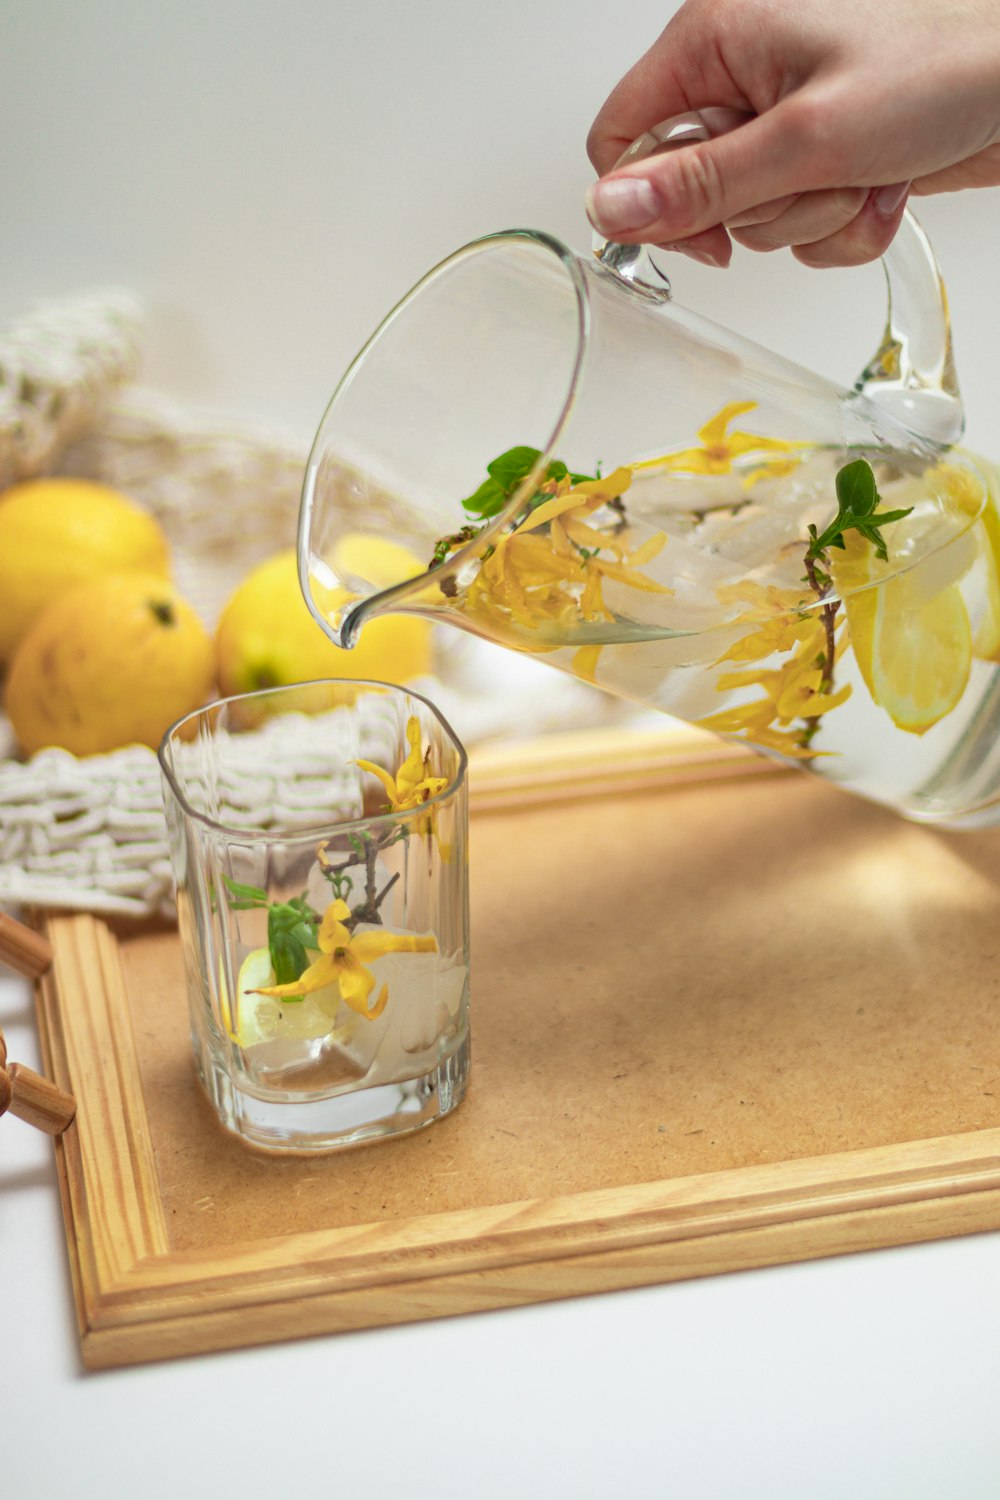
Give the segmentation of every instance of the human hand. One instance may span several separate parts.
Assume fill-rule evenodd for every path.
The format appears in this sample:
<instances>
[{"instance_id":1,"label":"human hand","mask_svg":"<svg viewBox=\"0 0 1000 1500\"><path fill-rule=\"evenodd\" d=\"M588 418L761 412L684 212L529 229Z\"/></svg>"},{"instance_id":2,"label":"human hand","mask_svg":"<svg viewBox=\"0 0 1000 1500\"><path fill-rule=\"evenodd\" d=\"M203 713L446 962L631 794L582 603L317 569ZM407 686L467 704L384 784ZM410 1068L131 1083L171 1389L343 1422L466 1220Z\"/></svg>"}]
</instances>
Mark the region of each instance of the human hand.
<instances>
[{"instance_id":1,"label":"human hand","mask_svg":"<svg viewBox=\"0 0 1000 1500\"><path fill-rule=\"evenodd\" d=\"M597 116L588 139L588 153L601 178L588 192L588 213L597 230L622 243L655 243L718 266L729 264L732 239L759 252L788 247L809 266L855 265L882 256L897 230L908 195L1000 184L1000 0L808 0L686 0L652 47L619 83ZM714 139L614 169L628 144L670 115L717 106Z\"/></svg>"}]
</instances>

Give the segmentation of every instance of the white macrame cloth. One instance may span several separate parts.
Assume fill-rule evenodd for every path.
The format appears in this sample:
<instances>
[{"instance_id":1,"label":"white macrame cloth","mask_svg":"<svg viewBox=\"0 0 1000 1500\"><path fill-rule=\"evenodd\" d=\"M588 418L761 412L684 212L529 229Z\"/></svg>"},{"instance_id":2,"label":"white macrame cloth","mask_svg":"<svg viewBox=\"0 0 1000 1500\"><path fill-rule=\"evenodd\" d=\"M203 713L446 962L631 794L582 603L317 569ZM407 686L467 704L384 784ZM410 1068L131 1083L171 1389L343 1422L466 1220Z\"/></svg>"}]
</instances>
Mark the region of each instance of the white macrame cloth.
<instances>
[{"instance_id":1,"label":"white macrame cloth","mask_svg":"<svg viewBox=\"0 0 1000 1500\"><path fill-rule=\"evenodd\" d=\"M37 307L0 336L0 489L48 470L70 442L90 431L103 414L114 390L133 375L138 366L138 343L141 320L138 302L126 292L111 291Z\"/></svg>"},{"instance_id":2,"label":"white macrame cloth","mask_svg":"<svg viewBox=\"0 0 1000 1500\"><path fill-rule=\"evenodd\" d=\"M157 516L171 546L175 581L211 627L233 589L255 563L294 543L307 442L284 431L186 412L154 392L123 385L137 369L141 314L133 298L115 291L42 307L0 337L0 486L50 471L97 479L120 489ZM0 716L0 904L46 906L139 917L172 912L173 898L158 761L153 751L138 746L79 760L63 750L44 750L25 763L18 758L8 723ZM443 630L436 639L434 676L412 685L438 706L465 744L620 720L631 712L597 689L486 644ZM298 813L331 811L314 784L315 809L303 808L309 777L304 766L291 776L259 788L281 814L294 812L288 798L298 799Z\"/></svg>"}]
</instances>

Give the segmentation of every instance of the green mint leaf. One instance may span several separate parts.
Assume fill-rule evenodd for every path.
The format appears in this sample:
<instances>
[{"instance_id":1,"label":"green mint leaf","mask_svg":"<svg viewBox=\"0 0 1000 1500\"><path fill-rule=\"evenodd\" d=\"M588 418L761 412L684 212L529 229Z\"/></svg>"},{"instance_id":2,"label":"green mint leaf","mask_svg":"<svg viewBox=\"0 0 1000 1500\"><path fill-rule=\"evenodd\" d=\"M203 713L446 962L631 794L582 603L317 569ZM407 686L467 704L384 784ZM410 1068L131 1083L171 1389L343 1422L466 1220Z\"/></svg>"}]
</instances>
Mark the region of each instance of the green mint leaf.
<instances>
[{"instance_id":1,"label":"green mint leaf","mask_svg":"<svg viewBox=\"0 0 1000 1500\"><path fill-rule=\"evenodd\" d=\"M291 908L300 913L303 919L310 924L318 923L321 919L320 914L314 909L304 893L299 897L292 898L287 904Z\"/></svg>"},{"instance_id":2,"label":"green mint leaf","mask_svg":"<svg viewBox=\"0 0 1000 1500\"><path fill-rule=\"evenodd\" d=\"M271 905L268 914L268 931L269 943L279 935L283 938L289 938L301 948L304 956L306 948L316 949L318 945L318 930L317 925L320 920L316 913L311 913L313 920L304 917L298 908L289 903Z\"/></svg>"},{"instance_id":3,"label":"green mint leaf","mask_svg":"<svg viewBox=\"0 0 1000 1500\"><path fill-rule=\"evenodd\" d=\"M855 528L874 548L876 555L883 560L887 560L887 553L884 541L879 530L876 526L866 524L862 522L856 522Z\"/></svg>"},{"instance_id":4,"label":"green mint leaf","mask_svg":"<svg viewBox=\"0 0 1000 1500\"><path fill-rule=\"evenodd\" d=\"M814 526L809 527L812 539L806 555L811 559L819 558L827 547L834 544L839 535L843 525L843 520L839 517L821 533L816 535ZM838 541L837 545L843 546L843 541Z\"/></svg>"},{"instance_id":5,"label":"green mint leaf","mask_svg":"<svg viewBox=\"0 0 1000 1500\"><path fill-rule=\"evenodd\" d=\"M561 460L552 460L548 466L546 476L548 480L560 480L568 476L573 486L586 482L591 482L600 477L600 466L598 465L597 473L593 475L578 473L568 470L566 465Z\"/></svg>"},{"instance_id":6,"label":"green mint leaf","mask_svg":"<svg viewBox=\"0 0 1000 1500\"><path fill-rule=\"evenodd\" d=\"M317 928L313 923L301 922L288 930L288 935L300 943L305 948L317 948L318 944Z\"/></svg>"},{"instance_id":7,"label":"green mint leaf","mask_svg":"<svg viewBox=\"0 0 1000 1500\"><path fill-rule=\"evenodd\" d=\"M266 891L261 888L234 881L227 876L223 876L223 881L229 895L237 899L229 903L233 909L247 909L251 907L268 905L268 896Z\"/></svg>"},{"instance_id":8,"label":"green mint leaf","mask_svg":"<svg viewBox=\"0 0 1000 1500\"><path fill-rule=\"evenodd\" d=\"M502 510L508 497L502 486L492 478L487 480L471 495L461 502L463 506L469 513L484 518L492 517Z\"/></svg>"},{"instance_id":9,"label":"green mint leaf","mask_svg":"<svg viewBox=\"0 0 1000 1500\"><path fill-rule=\"evenodd\" d=\"M540 450L522 445L508 450L487 464L487 473L489 477L473 494L462 501L463 507L470 512L484 518L489 518L499 513L518 486L534 467L540 456Z\"/></svg>"},{"instance_id":10,"label":"green mint leaf","mask_svg":"<svg viewBox=\"0 0 1000 1500\"><path fill-rule=\"evenodd\" d=\"M820 558L828 547L845 548L844 533L853 528L872 544L878 557L885 562L889 559L881 528L902 519L911 513L912 507L881 513L877 508L880 501L873 470L867 460L859 459L844 466L836 475L838 516L820 535L813 524L808 527L810 542L806 555L811 561Z\"/></svg>"},{"instance_id":11,"label":"green mint leaf","mask_svg":"<svg viewBox=\"0 0 1000 1500\"><path fill-rule=\"evenodd\" d=\"M300 914L288 904L280 903L275 903L269 907L268 916L268 922L269 930L288 932L301 920Z\"/></svg>"},{"instance_id":12,"label":"green mint leaf","mask_svg":"<svg viewBox=\"0 0 1000 1500\"><path fill-rule=\"evenodd\" d=\"M272 926L269 922L268 948L278 984L287 984L296 981L308 966L308 959L304 945L291 933L277 926Z\"/></svg>"},{"instance_id":13,"label":"green mint leaf","mask_svg":"<svg viewBox=\"0 0 1000 1500\"><path fill-rule=\"evenodd\" d=\"M912 512L913 507L887 512L878 512L874 520L874 524L880 527L884 525L904 518Z\"/></svg>"},{"instance_id":14,"label":"green mint leaf","mask_svg":"<svg viewBox=\"0 0 1000 1500\"><path fill-rule=\"evenodd\" d=\"M488 519L500 513L518 487L536 466L541 456L541 450L525 445L518 445L499 455L486 465L488 477L473 494L462 500L463 509L483 519ZM559 459L552 459L544 473L547 481L558 481L568 477L574 485L595 477L569 471L565 463ZM534 501L546 497L535 494Z\"/></svg>"},{"instance_id":15,"label":"green mint leaf","mask_svg":"<svg viewBox=\"0 0 1000 1500\"><path fill-rule=\"evenodd\" d=\"M535 466L541 456L541 450L527 446L515 446L487 464L487 473L505 488L508 496Z\"/></svg>"},{"instance_id":16,"label":"green mint leaf","mask_svg":"<svg viewBox=\"0 0 1000 1500\"><path fill-rule=\"evenodd\" d=\"M293 983L299 979L306 966L303 960L303 954L300 946L283 934L278 934L270 946L270 955L276 978L276 983L281 985Z\"/></svg>"},{"instance_id":17,"label":"green mint leaf","mask_svg":"<svg viewBox=\"0 0 1000 1500\"><path fill-rule=\"evenodd\" d=\"M871 514L877 507L879 498L873 470L865 459L858 459L841 468L836 475L836 492L841 515L849 514L862 516Z\"/></svg>"}]
</instances>

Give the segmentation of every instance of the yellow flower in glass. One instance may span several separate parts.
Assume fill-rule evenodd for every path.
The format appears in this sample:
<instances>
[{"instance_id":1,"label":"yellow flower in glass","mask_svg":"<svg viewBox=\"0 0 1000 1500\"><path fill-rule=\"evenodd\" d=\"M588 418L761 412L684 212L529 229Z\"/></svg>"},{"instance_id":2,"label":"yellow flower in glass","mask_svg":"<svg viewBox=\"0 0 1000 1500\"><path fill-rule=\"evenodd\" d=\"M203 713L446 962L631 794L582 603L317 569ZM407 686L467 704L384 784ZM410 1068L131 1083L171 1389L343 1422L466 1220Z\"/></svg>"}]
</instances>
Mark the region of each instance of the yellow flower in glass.
<instances>
[{"instance_id":1,"label":"yellow flower in glass","mask_svg":"<svg viewBox=\"0 0 1000 1500\"><path fill-rule=\"evenodd\" d=\"M581 561L592 580L608 577L648 592L669 593L673 591L636 571L637 567L651 560L667 541L664 533L658 532L630 553L622 536L597 530L586 523L594 510L623 494L631 482L631 469L619 468L605 479L584 481L572 488L563 480L552 498L537 506L515 531L514 536L520 538L548 523L551 548L558 555L574 563L578 574ZM602 558L596 554L603 549L612 552L616 560ZM595 606L608 618L602 602ZM584 607L585 618L591 618Z\"/></svg>"},{"instance_id":2,"label":"yellow flower in glass","mask_svg":"<svg viewBox=\"0 0 1000 1500\"><path fill-rule=\"evenodd\" d=\"M547 625L570 627L581 618L588 622L613 619L602 596L602 579L612 579L643 591L668 594L673 591L640 572L639 567L652 559L665 543L665 534L657 533L630 553L625 532L599 530L589 523L594 511L619 499L631 482L631 470L623 466L604 478L571 483L569 477L542 487L550 496L535 507L513 532L498 537L467 594L465 613L479 613L500 627L511 622L531 630ZM551 650L555 643L547 643L536 649Z\"/></svg>"},{"instance_id":3,"label":"yellow flower in glass","mask_svg":"<svg viewBox=\"0 0 1000 1500\"><path fill-rule=\"evenodd\" d=\"M582 521L603 505L622 496L631 484L632 475L629 467L620 467L604 478L581 481L574 487L568 477L551 486L543 486L543 490L552 488L552 497L536 506L516 529L517 534L532 531L542 525L560 520L564 524Z\"/></svg>"},{"instance_id":4,"label":"yellow flower in glass","mask_svg":"<svg viewBox=\"0 0 1000 1500\"><path fill-rule=\"evenodd\" d=\"M420 726L417 716L412 716L407 720L406 737L411 749L394 777L375 763L362 759L355 761L356 765L374 775L383 785L388 795L390 811L406 810L420 805L435 796L447 786L448 778L429 775L430 748L422 752Z\"/></svg>"},{"instance_id":5,"label":"yellow flower in glass","mask_svg":"<svg viewBox=\"0 0 1000 1500\"><path fill-rule=\"evenodd\" d=\"M815 633L817 617L810 609L810 602L802 592L762 584L748 579L737 584L717 587L716 596L723 605L744 601L751 606L735 616L733 623L752 623L756 628L732 644L718 660L752 661L762 660L774 653L792 650L798 642Z\"/></svg>"},{"instance_id":6,"label":"yellow flower in glass","mask_svg":"<svg viewBox=\"0 0 1000 1500\"><path fill-rule=\"evenodd\" d=\"M845 640L834 646L832 614L828 622L816 608L808 609L801 593L749 580L716 591L721 602L745 601L750 607L736 618L755 627L731 645L718 661L761 662L777 654L787 658L776 668L759 667L721 674L714 685L720 693L757 686L765 695L699 719L700 724L721 734L739 735L759 747L774 750L794 759L814 758L823 752L812 750L809 726L850 697L850 683L832 692L833 661L844 653ZM788 728L798 720L802 727Z\"/></svg>"},{"instance_id":7,"label":"yellow flower in glass","mask_svg":"<svg viewBox=\"0 0 1000 1500\"><path fill-rule=\"evenodd\" d=\"M730 402L700 429L697 435L701 446L677 451L634 463L630 467L636 471L647 469L678 471L691 474L718 475L731 473L735 460L744 456L769 453L789 455L808 445L737 430L727 431L731 422L756 408L758 402ZM798 457L764 458L758 463L745 465L752 471L746 476L748 484L765 475L776 477L792 472L800 461Z\"/></svg>"},{"instance_id":8,"label":"yellow flower in glass","mask_svg":"<svg viewBox=\"0 0 1000 1500\"><path fill-rule=\"evenodd\" d=\"M366 964L390 952L436 952L438 944L434 935L397 934L377 930L353 934L344 923L352 915L345 901L337 898L326 908L317 937L320 954L294 982L260 988L252 993L277 997L300 998L336 983L342 1001L359 1014L372 1021L382 1013L389 998L388 985L384 983L374 1006L367 1004L376 979Z\"/></svg>"},{"instance_id":9,"label":"yellow flower in glass","mask_svg":"<svg viewBox=\"0 0 1000 1500\"><path fill-rule=\"evenodd\" d=\"M468 591L465 603L465 613L479 614L501 627L512 622L529 630L561 620L568 611L577 613L577 598L572 589L582 583L581 558L560 558L547 537L521 535L517 532L499 536Z\"/></svg>"}]
</instances>

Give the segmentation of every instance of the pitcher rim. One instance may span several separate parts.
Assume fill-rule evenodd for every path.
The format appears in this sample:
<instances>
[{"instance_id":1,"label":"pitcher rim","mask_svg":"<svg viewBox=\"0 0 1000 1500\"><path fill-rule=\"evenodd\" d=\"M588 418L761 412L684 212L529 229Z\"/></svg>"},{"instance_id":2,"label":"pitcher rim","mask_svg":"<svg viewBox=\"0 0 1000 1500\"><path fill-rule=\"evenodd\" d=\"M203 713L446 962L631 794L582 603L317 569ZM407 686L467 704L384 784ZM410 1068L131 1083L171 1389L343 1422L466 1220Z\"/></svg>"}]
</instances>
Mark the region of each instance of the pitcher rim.
<instances>
[{"instance_id":1,"label":"pitcher rim","mask_svg":"<svg viewBox=\"0 0 1000 1500\"><path fill-rule=\"evenodd\" d=\"M346 648L353 645L365 621L374 614L391 611L399 603L427 586L429 576L435 581L453 576L520 511L526 498L535 490L555 452L568 420L578 391L590 336L590 293L578 255L558 237L534 228L506 228L475 238L445 257L415 282L376 327L346 368L328 401L307 458L302 484L297 539L297 554L300 588L310 612L327 635L334 628L338 644ZM502 510L481 528L475 537L452 552L440 566L374 592L346 608L336 628L325 618L313 599L310 586L309 538L315 503L315 482L323 433L337 400L389 327L428 285L468 256L506 244L527 242L551 253L566 271L576 300L576 345L565 395L554 424L533 468L525 475Z\"/></svg>"}]
</instances>

